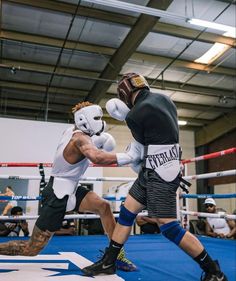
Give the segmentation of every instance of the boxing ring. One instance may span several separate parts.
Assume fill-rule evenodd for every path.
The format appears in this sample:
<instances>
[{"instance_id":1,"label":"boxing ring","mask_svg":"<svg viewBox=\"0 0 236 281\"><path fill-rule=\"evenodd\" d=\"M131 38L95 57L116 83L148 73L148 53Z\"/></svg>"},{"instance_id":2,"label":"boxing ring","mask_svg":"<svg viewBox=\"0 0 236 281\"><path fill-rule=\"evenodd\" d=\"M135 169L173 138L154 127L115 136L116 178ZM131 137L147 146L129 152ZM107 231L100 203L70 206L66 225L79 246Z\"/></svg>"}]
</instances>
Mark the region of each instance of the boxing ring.
<instances>
[{"instance_id":1,"label":"boxing ring","mask_svg":"<svg viewBox=\"0 0 236 281\"><path fill-rule=\"evenodd\" d=\"M171 243L161 235L131 235L125 247L128 256L140 269L136 272L127 272L117 271L117 275L108 276L84 277L81 274L80 268L84 267L97 260L99 250L105 248L108 242L105 236L100 235L63 237L53 237L49 244L39 256L31 258L23 257L12 257L0 256L0 281L31 281L41 281L46 280L56 281L66 279L66 281L93 281L91 280L118 281L124 280L131 281L199 281L201 275L201 271L197 264L175 245ZM235 264L236 254L235 241L229 240L200 237L201 242L203 242L207 250L213 257L217 257L229 281L236 281L236 268ZM0 242L9 240L9 238L1 238Z\"/></svg>"},{"instance_id":2,"label":"boxing ring","mask_svg":"<svg viewBox=\"0 0 236 281\"><path fill-rule=\"evenodd\" d=\"M108 244L108 238L104 235L78 236L54 236L45 249L36 257L16 257L0 256L0 281L27 281L33 279L34 281L49 280L61 280L65 277L67 281L91 280L118 281L126 280L131 281L192 281L199 280L201 275L201 270L196 263L174 244L170 242L160 234L154 235L131 235L125 246L127 257L137 265L139 271L133 272L129 272L117 271L116 275L90 277L82 276L80 269L98 260L99 250L103 250ZM203 243L206 249L213 258L219 260L222 269L227 276L229 281L236 281L236 241L232 240L220 239L203 236L198 236L199 240ZM178 193L178 199L180 202L184 199L186 204L178 204L179 219L187 229L189 216L195 216L208 217L212 216L230 219L236 219L236 215L223 213L219 214L212 214L190 211L188 207L188 200L200 198L236 198L236 193L228 194L186 194ZM226 150L182 161L184 165L194 162L223 156L227 154L236 153L236 147ZM199 175L185 176L185 180L199 180L214 177L222 177L232 175L236 175L236 170L224 171ZM131 182L136 178L102 177L85 177L80 181L89 182L94 181ZM0 179L7 179L20 180L24 179L35 180L42 180L42 176L12 175L8 175L0 174ZM40 163L0 163L0 167L39 167ZM11 197L7 196L0 196L0 200L27 200L38 201L42 197L18 196ZM87 219L98 218L96 214L77 214L73 215L66 215L65 218ZM35 219L39 216L32 216L26 215L21 217L0 216L0 220L31 219ZM121 202L125 198L106 197L105 199L113 201L120 200ZM0 242L8 241L10 237L1 237ZM51 163L42 163L41 166L46 167L51 167ZM139 214L142 215L147 215L146 211ZM28 239L20 237L16 239ZM119 215L115 213L115 218Z\"/></svg>"}]
</instances>

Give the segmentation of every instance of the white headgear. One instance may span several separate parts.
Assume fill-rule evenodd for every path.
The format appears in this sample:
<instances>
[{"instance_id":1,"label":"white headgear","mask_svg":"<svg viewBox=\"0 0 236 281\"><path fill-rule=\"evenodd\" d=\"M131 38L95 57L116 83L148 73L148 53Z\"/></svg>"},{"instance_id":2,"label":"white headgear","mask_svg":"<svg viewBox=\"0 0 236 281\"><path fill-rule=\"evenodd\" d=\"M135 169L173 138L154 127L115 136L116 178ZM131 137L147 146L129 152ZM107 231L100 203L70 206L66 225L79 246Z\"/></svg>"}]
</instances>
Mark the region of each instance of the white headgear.
<instances>
[{"instance_id":1,"label":"white headgear","mask_svg":"<svg viewBox=\"0 0 236 281\"><path fill-rule=\"evenodd\" d=\"M75 123L78 129L91 136L98 134L99 134L104 131L106 125L105 121L102 120L103 113L101 107L98 105L89 105L91 106L87 106L80 109L74 113L74 117Z\"/></svg>"}]
</instances>

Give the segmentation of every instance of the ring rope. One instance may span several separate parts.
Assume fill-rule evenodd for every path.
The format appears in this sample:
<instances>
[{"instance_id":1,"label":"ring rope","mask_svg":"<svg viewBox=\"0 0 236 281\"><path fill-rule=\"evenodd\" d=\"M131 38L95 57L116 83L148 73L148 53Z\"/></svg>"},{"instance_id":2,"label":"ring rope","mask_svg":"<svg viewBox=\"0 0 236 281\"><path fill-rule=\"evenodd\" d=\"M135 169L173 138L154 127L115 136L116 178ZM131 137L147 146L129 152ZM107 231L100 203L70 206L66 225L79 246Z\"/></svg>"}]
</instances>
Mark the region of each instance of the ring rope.
<instances>
[{"instance_id":1,"label":"ring rope","mask_svg":"<svg viewBox=\"0 0 236 281\"><path fill-rule=\"evenodd\" d=\"M211 198L216 198L220 199L225 198L236 198L236 193L231 193L233 194L180 194L180 198L192 198L196 199L196 198L200 199Z\"/></svg>"},{"instance_id":2,"label":"ring rope","mask_svg":"<svg viewBox=\"0 0 236 281\"><path fill-rule=\"evenodd\" d=\"M186 180L195 180L211 178L216 177L220 177L227 176L236 175L236 169L232 169L234 170L229 170L217 172L203 174L186 176L182 177ZM79 180L80 182L87 181L103 181L122 182L132 182L136 180L136 178L122 177L83 177ZM23 180L39 180L42 178L38 176L14 175L0 175L0 179L4 179ZM50 177L45 177L46 180L50 179L48 178Z\"/></svg>"},{"instance_id":3,"label":"ring rope","mask_svg":"<svg viewBox=\"0 0 236 281\"><path fill-rule=\"evenodd\" d=\"M189 215L203 217L225 218L228 219L236 219L236 215L231 215L223 213L221 214L212 214L200 212L195 212L180 210L180 212L184 215ZM100 216L95 214L73 214L71 215L65 215L64 219L91 219L100 218ZM5 221L12 220L23 220L21 219L30 220L36 219L40 216L34 216L25 215L21 216L0 216L0 220L7 220ZM137 215L142 216L146 216L149 214L145 211L143 212L141 212ZM119 217L119 213L114 213L116 214L113 214L115 218L118 218Z\"/></svg>"},{"instance_id":4,"label":"ring rope","mask_svg":"<svg viewBox=\"0 0 236 281\"><path fill-rule=\"evenodd\" d=\"M196 162L198 161L211 159L223 156L229 154L231 154L236 153L236 147L235 147L228 149L212 153L204 155L189 159L185 160L182 161L183 164L187 164L192 162Z\"/></svg>"},{"instance_id":5,"label":"ring rope","mask_svg":"<svg viewBox=\"0 0 236 281\"><path fill-rule=\"evenodd\" d=\"M236 220L236 215L232 215L226 214L222 212L223 213L213 213L215 214L211 213L197 212L181 210L180 211L183 215L187 215L203 217L207 217L220 218L231 219Z\"/></svg>"},{"instance_id":6,"label":"ring rope","mask_svg":"<svg viewBox=\"0 0 236 281\"><path fill-rule=\"evenodd\" d=\"M0 162L0 168L3 167L40 167L41 164L42 166L43 167L50 168L52 167L52 163L35 163L19 162L20 163L14 162ZM105 165L101 165L90 163L89 167L127 167L126 165L124 166L119 166L116 164Z\"/></svg>"},{"instance_id":7,"label":"ring rope","mask_svg":"<svg viewBox=\"0 0 236 281\"><path fill-rule=\"evenodd\" d=\"M11 201L11 200L18 201L37 201L42 200L42 197L40 196L33 197L31 196L0 196L0 200ZM106 197L101 197L104 199L110 201L122 201L126 199L126 197L121 197L118 199L114 196L104 196Z\"/></svg>"},{"instance_id":8,"label":"ring rope","mask_svg":"<svg viewBox=\"0 0 236 281\"><path fill-rule=\"evenodd\" d=\"M10 200L21 201L31 201L38 200L42 200L42 197L40 196L33 197L29 196L0 196L0 200L5 200L10 201L8 200L12 201Z\"/></svg>"},{"instance_id":9,"label":"ring rope","mask_svg":"<svg viewBox=\"0 0 236 281\"><path fill-rule=\"evenodd\" d=\"M72 214L70 215L65 215L64 219L91 219L100 218L100 216L95 214ZM13 220L31 220L36 219L40 216L36 215L38 216L22 215L24 216L0 216L0 220L6 220L4 221ZM145 211L143 212L141 212L137 215L142 216L146 216L149 214ZM115 218L117 218L119 217L119 213L114 213L116 214L113 214Z\"/></svg>"},{"instance_id":10,"label":"ring rope","mask_svg":"<svg viewBox=\"0 0 236 281\"><path fill-rule=\"evenodd\" d=\"M211 198L216 198L220 199L225 198L236 198L236 193L232 193L234 194L180 194L180 198L191 198L196 199L196 198L200 199ZM23 201L37 201L42 200L42 197L40 196L33 197L29 196L0 196L0 200L5 200L10 201L8 200ZM122 201L126 199L126 197L122 197L118 198L114 196L104 196L103 199L110 201Z\"/></svg>"},{"instance_id":11,"label":"ring rope","mask_svg":"<svg viewBox=\"0 0 236 281\"><path fill-rule=\"evenodd\" d=\"M206 160L218 157L224 156L224 155L236 153L236 147L234 147L228 149L212 153L204 155L189 159L184 160L180 161L184 164L195 162L202 160ZM52 163L26 163L22 162L23 163L9 162L0 162L0 167L39 167L40 164L44 167L52 167ZM90 167L119 167L115 164L109 165L102 165L92 164L91 162ZM127 167L125 166L118 166L121 167Z\"/></svg>"}]
</instances>

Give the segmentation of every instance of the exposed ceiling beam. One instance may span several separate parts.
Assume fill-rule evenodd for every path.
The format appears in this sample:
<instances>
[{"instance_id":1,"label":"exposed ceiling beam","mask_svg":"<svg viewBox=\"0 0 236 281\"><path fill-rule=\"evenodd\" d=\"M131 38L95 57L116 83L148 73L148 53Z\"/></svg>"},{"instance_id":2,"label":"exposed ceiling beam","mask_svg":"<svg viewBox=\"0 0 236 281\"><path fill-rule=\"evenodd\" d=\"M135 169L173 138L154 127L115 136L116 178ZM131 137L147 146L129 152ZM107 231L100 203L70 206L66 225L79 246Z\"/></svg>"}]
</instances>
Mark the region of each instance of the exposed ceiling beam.
<instances>
[{"instance_id":1,"label":"exposed ceiling beam","mask_svg":"<svg viewBox=\"0 0 236 281\"><path fill-rule=\"evenodd\" d=\"M232 89L232 91L224 89L205 87L195 85L187 84L182 87L182 83L178 82L174 82L165 80L158 80L151 86L154 88L165 90L184 92L192 94L206 95L219 97L223 95L230 97L235 98L236 94ZM21 71L26 71L40 73L50 75L51 73L52 66L49 65L33 63L17 61L9 60L4 60L5 64L3 65L0 64L0 68L8 69L10 70L12 66L16 67L21 66ZM69 68L65 68L61 67L55 75L64 77L68 77L77 79L85 77L92 80L96 80L99 73L87 71L83 71L79 69L72 69L71 72ZM77 88L75 90L85 95L88 92L82 91ZM148 83L152 84L153 79L148 79ZM47 85L45 84L44 88ZM10 82L12 81L7 81Z\"/></svg>"},{"instance_id":2,"label":"exposed ceiling beam","mask_svg":"<svg viewBox=\"0 0 236 281\"><path fill-rule=\"evenodd\" d=\"M154 27L152 31L158 33L164 34L177 37L193 40L199 35L200 31L195 29L174 25L171 24L158 22ZM197 41L208 43L212 44L216 42L228 45L235 48L236 46L236 40L232 38L213 33L208 32L204 32L198 37Z\"/></svg>"},{"instance_id":3,"label":"exposed ceiling beam","mask_svg":"<svg viewBox=\"0 0 236 281\"><path fill-rule=\"evenodd\" d=\"M172 64L173 67L186 68L199 71L203 71L209 73L214 73L228 75L235 76L235 69L233 68L220 67L214 68L214 66L209 66L202 64L184 60L178 59ZM156 63L156 64L167 66L172 60L173 62L173 58L169 57L148 54L135 52L130 58L132 60L140 61L141 63L146 62L152 63L152 64Z\"/></svg>"},{"instance_id":4,"label":"exposed ceiling beam","mask_svg":"<svg viewBox=\"0 0 236 281\"><path fill-rule=\"evenodd\" d=\"M63 44L63 40L49 37L24 33L16 32L5 30L0 30L0 39L11 40L33 44L42 45L47 45L53 47L60 48ZM235 76L235 70L231 68L210 66L206 65L185 60L177 59L173 64L174 67L186 68L199 71L203 71L209 73L214 73ZM103 46L94 45L72 41L68 41L65 45L65 49L72 50L82 51L95 53L101 55L106 55L111 56L115 53L116 49ZM161 56L157 55L146 54L141 52L134 52L130 58L132 60L138 60L142 62L144 61L152 63L156 63L158 65L166 65L170 63L173 59L172 57Z\"/></svg>"},{"instance_id":5,"label":"exposed ceiling beam","mask_svg":"<svg viewBox=\"0 0 236 281\"><path fill-rule=\"evenodd\" d=\"M24 108L16 108L12 107L14 108L9 108L8 107L7 112L0 113L0 117L5 118L10 118L23 119L34 120L45 121L43 114L39 115L38 113L39 112L32 109L29 110L28 108L27 110ZM57 122L66 123L72 123L72 119L68 114L68 113L63 112L57 113L59 112L50 112L50 114L48 117L47 121Z\"/></svg>"},{"instance_id":6,"label":"exposed ceiling beam","mask_svg":"<svg viewBox=\"0 0 236 281\"><path fill-rule=\"evenodd\" d=\"M20 108L25 109L36 110L36 111L41 109L41 111L45 111L45 108L47 107L42 108L42 103L41 103L37 101L17 99L7 99L5 107L7 108L10 107ZM49 111L54 112L62 112L70 114L71 112L72 104L60 104L52 103L50 104L49 105Z\"/></svg>"},{"instance_id":7,"label":"exposed ceiling beam","mask_svg":"<svg viewBox=\"0 0 236 281\"><path fill-rule=\"evenodd\" d=\"M44 46L48 46L58 48L58 52L62 46L64 42L64 40L57 38L45 36L19 32L7 30L3 29L4 30L0 30L0 39L2 39L22 42ZM91 44L74 41L68 40L65 44L65 45L64 49L82 51L94 53L105 55L110 55L114 54L115 50L114 48L104 46L94 45Z\"/></svg>"},{"instance_id":8,"label":"exposed ceiling beam","mask_svg":"<svg viewBox=\"0 0 236 281\"><path fill-rule=\"evenodd\" d=\"M223 95L229 97L235 98L235 92L222 89L218 89L187 84L182 88L182 83L178 82L164 81L157 80L152 86L154 88L165 90L177 91L181 92L185 92L189 94L197 94L207 96L207 95L219 97ZM73 73L70 73L70 69L64 69L68 73L63 73L63 67L58 73L54 74L59 76L72 78L79 79L85 77L83 74L86 74L87 79L96 80L97 73L91 71L91 77L89 71L83 71L75 69L71 69ZM21 66L21 71L27 71L51 75L51 66L40 64L35 64L24 62L22 62ZM67 92L74 91L78 95L83 96L87 95L87 91L79 89L78 86L76 89L68 88L62 90L60 89L64 87L52 87L49 92ZM14 87L11 85L15 85L14 88L18 88L25 87L22 83L16 82L13 75L13 81L8 81L0 80L2 86L7 87ZM26 82L28 90L31 86L33 90L46 91L46 84L42 85L28 84ZM17 66L19 62L9 60L9 65L1 65L0 63L0 68L9 69L14 65ZM153 79L148 79L149 83L152 84ZM115 94L110 92L110 97ZM107 84L107 81L104 81L104 84ZM107 92L106 96L108 97L109 95ZM24 64L25 68L22 66Z\"/></svg>"},{"instance_id":9,"label":"exposed ceiling beam","mask_svg":"<svg viewBox=\"0 0 236 281\"><path fill-rule=\"evenodd\" d=\"M17 109L17 115L14 115L16 112L14 108L12 109L8 109L8 113L2 114L0 112L0 117L3 118L10 118L25 119L32 120L45 121L43 117L41 116L37 116L37 113L33 110ZM72 118L68 117L68 114L58 113L54 112L50 112L47 122L53 122L68 123L72 125L74 122ZM124 123L122 122L106 116L105 115L103 119L107 122L108 126L120 126L124 125ZM187 125L185 126L181 126L180 130L187 130L194 131L198 128L195 126ZM108 131L109 131L109 127L108 127Z\"/></svg>"},{"instance_id":10,"label":"exposed ceiling beam","mask_svg":"<svg viewBox=\"0 0 236 281\"><path fill-rule=\"evenodd\" d=\"M45 93L46 89L47 88L43 85L27 83L20 82L14 81L10 81L0 80L0 87L4 89L12 89L37 92ZM56 93L61 95L65 95L65 98L68 94L71 97L76 97L81 96L81 98L88 93L87 92L87 91L76 88L78 89L76 89L61 87L49 87L51 88L47 91L50 93Z\"/></svg>"},{"instance_id":11,"label":"exposed ceiling beam","mask_svg":"<svg viewBox=\"0 0 236 281\"><path fill-rule=\"evenodd\" d=\"M40 72L44 72L46 74L52 74L53 71L55 66L50 64L44 64L32 62L16 60L6 59L2 58L2 63L9 67L13 67L13 66L17 69L28 71ZM75 76L78 78L82 77L86 77L89 79L95 79L99 77L99 73L94 71L90 71L82 70L78 68L66 67L61 66L57 68L57 74L60 75L71 76L71 77Z\"/></svg>"},{"instance_id":12,"label":"exposed ceiling beam","mask_svg":"<svg viewBox=\"0 0 236 281\"><path fill-rule=\"evenodd\" d=\"M100 78L112 79L116 79L116 78L120 72L122 67L134 52L153 27L158 19L158 18L152 16L148 16L144 14L139 16L137 21L119 47L116 52L111 58L109 62L105 68L101 73ZM96 82L92 89L87 96L85 100L97 102L104 96L108 89L110 85L99 82ZM165 11L172 2L173 1L156 1L152 0L148 2L148 6L154 8L159 8Z\"/></svg>"},{"instance_id":13,"label":"exposed ceiling beam","mask_svg":"<svg viewBox=\"0 0 236 281\"><path fill-rule=\"evenodd\" d=\"M108 21L128 26L132 26L136 23L137 18L130 16L117 13L100 10L89 7L84 7L82 5L78 11L78 16L92 18L103 21ZM51 11L58 12L66 14L73 14L76 8L75 4L59 2L55 5L54 1L46 0L37 1L31 0L3 0L3 2L7 2L30 6L37 8L50 10ZM199 31L188 28L165 23L156 23L153 28L152 32L156 32L160 33L167 34L174 36L180 36L187 39L193 40L198 35ZM225 44L234 47L236 46L236 42L234 39L208 32L204 32L197 40L200 41L209 43L213 43L217 42Z\"/></svg>"},{"instance_id":14,"label":"exposed ceiling beam","mask_svg":"<svg viewBox=\"0 0 236 281\"><path fill-rule=\"evenodd\" d=\"M29 84L25 83L2 81L0 81L0 86L3 90L4 88L9 89L18 89L23 90L25 100L30 94L30 96L34 96L39 99L43 96L41 96L32 92L36 92L43 93L45 92L45 88L40 85ZM178 109L182 109L197 110L201 111L218 112L231 112L232 110L233 109L218 107L213 107L205 105L201 105L185 103L181 102L175 102L176 105ZM78 96L75 91L68 91L68 89L54 87L53 89L56 93L60 95L66 93L66 95L64 98L68 100L78 98ZM100 103L103 107L107 101L110 97L106 97L108 98L103 98ZM8 99L9 101L9 98L13 95L9 95ZM64 90L65 92L62 91Z\"/></svg>"},{"instance_id":15,"label":"exposed ceiling beam","mask_svg":"<svg viewBox=\"0 0 236 281\"><path fill-rule=\"evenodd\" d=\"M14 4L24 5L36 8L49 10L55 12L55 13L59 13L70 14L68 15L74 14L77 4L65 3L66 2L56 1L57 2L50 0L42 0L38 1L32 0L3 0L3 2L16 3ZM133 17L116 13L113 13L106 11L89 7L81 6L78 10L77 15L83 17L95 18L95 19L107 21L111 22L115 22L121 24L126 22L127 25L132 25L135 23L136 19Z\"/></svg>"},{"instance_id":16,"label":"exposed ceiling beam","mask_svg":"<svg viewBox=\"0 0 236 281\"><path fill-rule=\"evenodd\" d=\"M158 89L169 90L184 92L189 93L203 95L208 96L216 96L220 97L220 96L224 95L228 97L232 97L234 99L236 98L236 94L235 90L227 90L223 88L219 89L219 88L206 87L197 85L189 84L185 84L183 88L183 83L164 80L163 81L159 80L158 80L151 86ZM153 80L147 79L151 81L151 85Z\"/></svg>"},{"instance_id":17,"label":"exposed ceiling beam","mask_svg":"<svg viewBox=\"0 0 236 281\"><path fill-rule=\"evenodd\" d=\"M28 100L25 99L24 101L17 99L7 99L6 104L0 111L0 116L14 116L18 117L19 112L21 116L26 116L31 117L34 119L37 117L42 117L45 110L38 101ZM49 115L55 115L60 113L62 115L55 118L64 122L66 120L73 120L73 115L72 117L71 111L72 105L64 103L62 104L49 104ZM211 120L190 118L185 116L179 116L179 120L184 120L188 122L188 126L195 127L203 126L204 124L208 124L212 122ZM115 124L122 125L122 122L118 122L105 113L104 116L104 120L110 124ZM41 108L41 113L39 116L38 112ZM33 112L32 117L28 112ZM103 108L103 111L106 112L105 108Z\"/></svg>"},{"instance_id":18,"label":"exposed ceiling beam","mask_svg":"<svg viewBox=\"0 0 236 281\"><path fill-rule=\"evenodd\" d=\"M29 84L20 82L2 81L0 79L0 86L3 90L6 89L15 89L24 90L24 99L27 98L27 92L39 99L43 97L43 96L36 93L34 94L33 92L45 93L45 86L43 86L35 84ZM174 101L178 109L185 109L197 111L209 112L213 112L228 113L234 110L234 108L222 107L213 106L189 103L179 102ZM63 93L67 95L61 99L63 100L66 99L71 99L72 103L81 101L85 98L83 94L87 94L89 92L85 91L84 90L82 94L79 89L72 89L57 87L52 87L49 92L50 93L56 93L55 98L58 98L58 94L61 98ZM115 96L112 94L108 95L106 95L106 97L100 100L100 104L103 105L107 102L106 101ZM8 93L9 97L14 95L14 92L13 94L9 95Z\"/></svg>"},{"instance_id":19,"label":"exposed ceiling beam","mask_svg":"<svg viewBox=\"0 0 236 281\"><path fill-rule=\"evenodd\" d=\"M203 145L205 145L218 138L228 132L236 128L236 121L235 123L236 117L236 112L234 111L218 119L210 124L195 132L195 146L197 147Z\"/></svg>"}]
</instances>

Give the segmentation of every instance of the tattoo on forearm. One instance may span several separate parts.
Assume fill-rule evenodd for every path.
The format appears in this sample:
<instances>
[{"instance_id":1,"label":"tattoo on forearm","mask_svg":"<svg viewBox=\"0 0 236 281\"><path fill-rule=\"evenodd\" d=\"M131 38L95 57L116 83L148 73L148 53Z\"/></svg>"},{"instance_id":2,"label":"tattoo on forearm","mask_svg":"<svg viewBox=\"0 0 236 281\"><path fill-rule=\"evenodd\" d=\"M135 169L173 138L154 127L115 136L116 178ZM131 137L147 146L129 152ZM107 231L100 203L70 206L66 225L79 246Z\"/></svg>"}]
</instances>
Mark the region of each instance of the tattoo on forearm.
<instances>
[{"instance_id":1,"label":"tattoo on forearm","mask_svg":"<svg viewBox=\"0 0 236 281\"><path fill-rule=\"evenodd\" d=\"M13 256L17 255L28 256L34 256L38 254L47 244L50 239L53 235L53 233L48 231L43 231L41 230L36 226L35 225L31 238L27 241L20 240L10 241L6 243L1 243L0 246L0 254L3 255L8 255Z\"/></svg>"}]
</instances>

